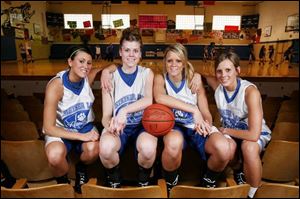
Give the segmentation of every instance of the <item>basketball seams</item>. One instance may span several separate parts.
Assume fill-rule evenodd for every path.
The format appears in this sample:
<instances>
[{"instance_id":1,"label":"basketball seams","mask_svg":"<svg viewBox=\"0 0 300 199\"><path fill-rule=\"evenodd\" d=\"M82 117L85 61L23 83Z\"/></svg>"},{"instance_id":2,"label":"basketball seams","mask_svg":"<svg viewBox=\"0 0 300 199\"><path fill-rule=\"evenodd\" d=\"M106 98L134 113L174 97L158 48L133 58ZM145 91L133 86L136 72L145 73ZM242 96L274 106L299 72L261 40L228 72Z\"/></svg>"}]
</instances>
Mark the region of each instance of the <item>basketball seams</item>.
<instances>
[{"instance_id":1,"label":"basketball seams","mask_svg":"<svg viewBox=\"0 0 300 199\"><path fill-rule=\"evenodd\" d=\"M155 107L150 107L152 108L147 110L155 110L162 111L166 113L170 116L174 118L173 112L169 109L167 110L161 108ZM166 121L168 120L163 120ZM171 121L173 121L172 119Z\"/></svg>"},{"instance_id":2,"label":"basketball seams","mask_svg":"<svg viewBox=\"0 0 300 199\"><path fill-rule=\"evenodd\" d=\"M142 123L146 131L151 134L158 137L162 136L171 131L171 130L175 124L175 118L173 113L171 109L168 107L164 105L160 104L153 104L149 106L144 110L144 111L142 119Z\"/></svg>"},{"instance_id":3,"label":"basketball seams","mask_svg":"<svg viewBox=\"0 0 300 199\"><path fill-rule=\"evenodd\" d=\"M149 122L172 122L175 120L162 120L164 121L160 120L147 120L143 119L142 121Z\"/></svg>"}]
</instances>

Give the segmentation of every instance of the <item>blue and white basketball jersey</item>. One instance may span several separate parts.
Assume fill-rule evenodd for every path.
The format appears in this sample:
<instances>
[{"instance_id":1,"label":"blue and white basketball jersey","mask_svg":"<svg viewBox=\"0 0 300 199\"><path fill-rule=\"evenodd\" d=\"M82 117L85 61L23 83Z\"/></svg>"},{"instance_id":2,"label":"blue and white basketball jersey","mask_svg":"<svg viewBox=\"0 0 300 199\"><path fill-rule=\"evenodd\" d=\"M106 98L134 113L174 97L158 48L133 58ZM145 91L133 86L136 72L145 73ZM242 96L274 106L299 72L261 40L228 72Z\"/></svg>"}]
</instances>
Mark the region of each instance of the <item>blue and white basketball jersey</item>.
<instances>
[{"instance_id":1,"label":"blue and white basketball jersey","mask_svg":"<svg viewBox=\"0 0 300 199\"><path fill-rule=\"evenodd\" d=\"M245 92L247 87L252 86L256 87L254 84L246 80L238 79L237 87L230 97L228 91L220 84L215 91L215 94L214 94L217 107L221 116L222 122L224 128L230 128L242 130L248 130L248 108L245 101ZM266 124L263 118L262 125L261 135L266 135L271 134L271 131Z\"/></svg>"},{"instance_id":2,"label":"blue and white basketball jersey","mask_svg":"<svg viewBox=\"0 0 300 199\"><path fill-rule=\"evenodd\" d=\"M164 76L167 94L171 96L188 104L194 105L197 106L197 94L193 94L191 90L188 86L188 82L184 79L182 80L180 85L178 88L173 84L169 78L168 74L165 74ZM194 121L193 114L192 113L177 109L172 109L173 113L174 113L175 119L176 124L182 125L188 128L190 128L194 129L195 123L194 125Z\"/></svg>"},{"instance_id":3,"label":"blue and white basketball jersey","mask_svg":"<svg viewBox=\"0 0 300 199\"><path fill-rule=\"evenodd\" d=\"M130 104L135 102L140 99L144 97L145 93L144 92L145 88L146 80L150 71L150 69L138 65L135 72L131 74L124 73L121 67L118 67L116 71L113 74L113 88L111 94L113 100L114 108L113 106L114 115L117 115L121 108L125 107ZM133 125L140 124L144 110L143 110L127 114L127 120L126 125Z\"/></svg>"},{"instance_id":4,"label":"blue and white basketball jersey","mask_svg":"<svg viewBox=\"0 0 300 199\"><path fill-rule=\"evenodd\" d=\"M63 93L63 98L59 101L57 110L57 114L56 125L64 128L69 131L85 133L89 131L93 128L93 122L95 117L92 108L93 103L95 99L87 77L77 84L75 89L74 84L69 81L68 76L69 71L67 69L66 71L62 71L57 74L51 81L56 78L61 78L63 85L64 89Z\"/></svg>"}]
</instances>

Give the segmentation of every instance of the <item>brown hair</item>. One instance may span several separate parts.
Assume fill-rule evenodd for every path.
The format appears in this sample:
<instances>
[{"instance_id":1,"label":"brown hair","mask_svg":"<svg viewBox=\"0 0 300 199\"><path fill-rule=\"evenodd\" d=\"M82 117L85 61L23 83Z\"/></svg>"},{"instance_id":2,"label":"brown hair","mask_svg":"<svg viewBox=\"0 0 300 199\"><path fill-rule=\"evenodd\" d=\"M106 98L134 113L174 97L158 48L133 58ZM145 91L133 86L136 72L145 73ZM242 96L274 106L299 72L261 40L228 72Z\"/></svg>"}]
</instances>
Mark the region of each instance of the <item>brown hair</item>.
<instances>
[{"instance_id":1,"label":"brown hair","mask_svg":"<svg viewBox=\"0 0 300 199\"><path fill-rule=\"evenodd\" d=\"M128 28L123 30L122 35L120 41L120 46L122 46L124 40L129 41L135 41L140 43L140 45L141 49L143 45L142 40L142 38L138 30L136 29L132 29Z\"/></svg>"},{"instance_id":2,"label":"brown hair","mask_svg":"<svg viewBox=\"0 0 300 199\"><path fill-rule=\"evenodd\" d=\"M227 59L231 61L234 65L235 69L236 68L240 66L239 60L240 61L239 57L236 53L232 52L228 51L230 52L224 52L220 54L220 55L216 57L215 62L215 70L216 70L219 64L223 61Z\"/></svg>"},{"instance_id":3,"label":"brown hair","mask_svg":"<svg viewBox=\"0 0 300 199\"><path fill-rule=\"evenodd\" d=\"M186 49L182 44L178 43L174 44L172 44L167 47L164 52L164 57L163 59L165 64L166 60L166 57L168 53L168 52L172 52L176 54L182 61L184 66L184 68L182 72L183 78L184 76L188 83L190 83L193 77L194 73L194 68L192 64L188 61L188 54ZM164 67L163 70L165 74L166 72L166 66L164 63Z\"/></svg>"}]
</instances>

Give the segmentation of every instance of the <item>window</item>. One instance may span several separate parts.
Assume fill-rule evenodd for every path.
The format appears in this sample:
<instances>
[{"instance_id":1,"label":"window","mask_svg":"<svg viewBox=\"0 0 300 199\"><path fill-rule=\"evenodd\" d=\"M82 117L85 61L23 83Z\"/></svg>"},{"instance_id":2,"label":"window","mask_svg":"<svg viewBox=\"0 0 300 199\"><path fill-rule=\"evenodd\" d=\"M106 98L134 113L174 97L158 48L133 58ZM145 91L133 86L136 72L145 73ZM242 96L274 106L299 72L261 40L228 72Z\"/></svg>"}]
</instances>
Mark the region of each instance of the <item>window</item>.
<instances>
[{"instance_id":1,"label":"window","mask_svg":"<svg viewBox=\"0 0 300 199\"><path fill-rule=\"evenodd\" d=\"M64 14L64 28L67 29L93 29L93 21L92 14Z\"/></svg>"},{"instance_id":2,"label":"window","mask_svg":"<svg viewBox=\"0 0 300 199\"><path fill-rule=\"evenodd\" d=\"M129 14L103 14L101 15L102 23L102 28L105 29L125 29L129 27L130 27L130 18Z\"/></svg>"},{"instance_id":3,"label":"window","mask_svg":"<svg viewBox=\"0 0 300 199\"><path fill-rule=\"evenodd\" d=\"M199 30L203 30L204 16L205 15L176 15L176 29L182 29Z\"/></svg>"},{"instance_id":4,"label":"window","mask_svg":"<svg viewBox=\"0 0 300 199\"><path fill-rule=\"evenodd\" d=\"M221 15L214 15L213 18L212 30L224 30L226 25L229 26L238 26L240 31L241 17L242 16L237 16Z\"/></svg>"}]
</instances>

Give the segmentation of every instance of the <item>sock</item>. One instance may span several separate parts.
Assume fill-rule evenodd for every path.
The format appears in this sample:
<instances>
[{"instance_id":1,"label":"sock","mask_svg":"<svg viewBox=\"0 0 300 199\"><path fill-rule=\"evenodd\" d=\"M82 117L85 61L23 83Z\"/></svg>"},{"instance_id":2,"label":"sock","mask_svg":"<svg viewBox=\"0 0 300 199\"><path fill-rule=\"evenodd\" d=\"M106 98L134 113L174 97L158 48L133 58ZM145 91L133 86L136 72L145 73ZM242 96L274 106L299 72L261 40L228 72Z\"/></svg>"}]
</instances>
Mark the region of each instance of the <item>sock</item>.
<instances>
[{"instance_id":1,"label":"sock","mask_svg":"<svg viewBox=\"0 0 300 199\"><path fill-rule=\"evenodd\" d=\"M138 180L139 186L145 186L149 185L150 176L152 169L152 167L148 168L149 169L143 168L143 167L139 165Z\"/></svg>"},{"instance_id":2,"label":"sock","mask_svg":"<svg viewBox=\"0 0 300 199\"><path fill-rule=\"evenodd\" d=\"M253 198L258 188L256 187L250 187L250 189L248 193L248 197Z\"/></svg>"},{"instance_id":3,"label":"sock","mask_svg":"<svg viewBox=\"0 0 300 199\"><path fill-rule=\"evenodd\" d=\"M87 167L86 163L85 165L82 161L79 161L76 165L76 172L86 172Z\"/></svg>"},{"instance_id":4,"label":"sock","mask_svg":"<svg viewBox=\"0 0 300 199\"><path fill-rule=\"evenodd\" d=\"M121 175L120 168L119 164L114 167L110 169L105 168L107 179L106 177L108 185L108 186L112 186L110 185L116 183L119 185L121 184Z\"/></svg>"}]
</instances>

